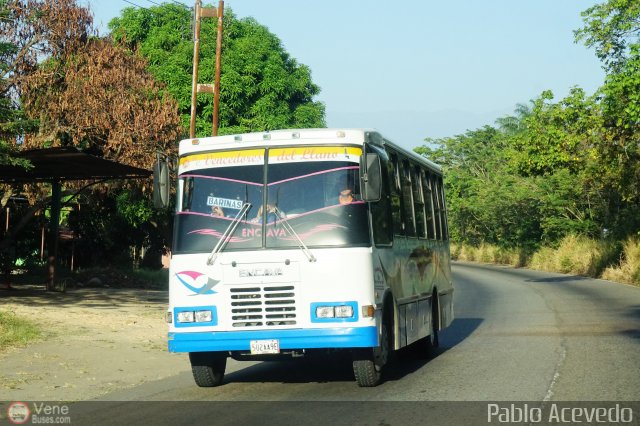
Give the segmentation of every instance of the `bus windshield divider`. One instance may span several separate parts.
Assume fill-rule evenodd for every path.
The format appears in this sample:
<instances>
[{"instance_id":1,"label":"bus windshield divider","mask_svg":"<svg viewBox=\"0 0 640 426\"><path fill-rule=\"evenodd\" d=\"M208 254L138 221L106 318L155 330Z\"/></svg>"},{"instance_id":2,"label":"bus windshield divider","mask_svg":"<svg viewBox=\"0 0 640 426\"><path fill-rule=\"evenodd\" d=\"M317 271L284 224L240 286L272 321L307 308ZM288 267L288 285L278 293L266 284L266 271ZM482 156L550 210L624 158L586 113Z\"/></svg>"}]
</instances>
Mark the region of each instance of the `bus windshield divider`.
<instances>
[{"instance_id":1,"label":"bus windshield divider","mask_svg":"<svg viewBox=\"0 0 640 426\"><path fill-rule=\"evenodd\" d=\"M246 202L239 211L224 232L216 245L213 249L207 260L207 265L211 266L214 264L218 254L222 251L235 231L242 218L247 212L251 206L251 203Z\"/></svg>"}]
</instances>

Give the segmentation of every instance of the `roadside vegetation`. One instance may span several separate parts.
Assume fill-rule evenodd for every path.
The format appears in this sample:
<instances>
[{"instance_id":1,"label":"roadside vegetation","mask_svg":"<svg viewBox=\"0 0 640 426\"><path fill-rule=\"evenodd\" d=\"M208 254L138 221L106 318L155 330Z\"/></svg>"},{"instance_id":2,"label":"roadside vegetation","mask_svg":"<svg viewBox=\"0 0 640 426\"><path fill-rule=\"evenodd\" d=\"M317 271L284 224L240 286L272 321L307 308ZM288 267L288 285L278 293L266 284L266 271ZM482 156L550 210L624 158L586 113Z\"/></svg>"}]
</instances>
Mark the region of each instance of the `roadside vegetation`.
<instances>
[{"instance_id":1,"label":"roadside vegetation","mask_svg":"<svg viewBox=\"0 0 640 426\"><path fill-rule=\"evenodd\" d=\"M640 242L636 239L630 239L622 245L609 241L589 239L583 236L570 235L564 238L557 247L542 247L532 252L514 248L510 249L488 244L482 244L478 246L453 243L451 247L452 260L500 264L561 273L586 276L636 285L640 286Z\"/></svg>"},{"instance_id":2,"label":"roadside vegetation","mask_svg":"<svg viewBox=\"0 0 640 426\"><path fill-rule=\"evenodd\" d=\"M513 114L499 119L493 126L489 125L456 136L438 139L427 139L427 144L414 150L441 164L445 170L450 231L454 256L459 259L507 264L640 284L640 79L640 8L636 0L610 0L593 6L582 13L584 26L575 31L576 40L595 50L606 72L603 84L595 93L589 94L579 87L573 87L565 98L556 101L551 91L545 91L529 103L518 105Z\"/></svg>"},{"instance_id":3,"label":"roadside vegetation","mask_svg":"<svg viewBox=\"0 0 640 426\"><path fill-rule=\"evenodd\" d=\"M36 340L42 335L37 325L8 311L0 310L0 352L12 347L24 346L30 342Z\"/></svg>"}]
</instances>

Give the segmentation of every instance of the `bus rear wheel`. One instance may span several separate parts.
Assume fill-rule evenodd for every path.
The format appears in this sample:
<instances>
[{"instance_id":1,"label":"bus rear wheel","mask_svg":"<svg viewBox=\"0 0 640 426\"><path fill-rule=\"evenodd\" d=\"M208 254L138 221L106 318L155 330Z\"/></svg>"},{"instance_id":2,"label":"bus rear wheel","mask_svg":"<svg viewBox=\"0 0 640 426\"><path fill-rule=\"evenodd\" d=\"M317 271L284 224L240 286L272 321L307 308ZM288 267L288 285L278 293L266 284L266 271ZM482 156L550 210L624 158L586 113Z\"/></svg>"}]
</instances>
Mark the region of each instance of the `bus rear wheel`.
<instances>
[{"instance_id":1,"label":"bus rear wheel","mask_svg":"<svg viewBox=\"0 0 640 426\"><path fill-rule=\"evenodd\" d=\"M439 300L436 292L433 293L432 300L432 304L430 324L431 324L430 330L430 334L427 336L414 343L414 347L418 356L422 358L428 359L434 356L439 345L438 328L439 330Z\"/></svg>"},{"instance_id":2,"label":"bus rear wheel","mask_svg":"<svg viewBox=\"0 0 640 426\"><path fill-rule=\"evenodd\" d=\"M196 383L199 387L214 387L222 384L226 367L227 356L227 352L190 352L189 357L192 369L193 376Z\"/></svg>"}]
</instances>

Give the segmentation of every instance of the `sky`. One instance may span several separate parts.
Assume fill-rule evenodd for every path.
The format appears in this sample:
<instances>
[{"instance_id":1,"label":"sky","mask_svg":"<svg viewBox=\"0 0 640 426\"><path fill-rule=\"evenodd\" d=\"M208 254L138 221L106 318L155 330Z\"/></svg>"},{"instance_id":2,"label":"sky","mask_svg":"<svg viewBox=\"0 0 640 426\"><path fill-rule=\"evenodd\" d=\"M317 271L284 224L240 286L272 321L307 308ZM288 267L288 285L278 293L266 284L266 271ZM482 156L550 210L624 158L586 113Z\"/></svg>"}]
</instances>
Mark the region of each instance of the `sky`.
<instances>
[{"instance_id":1,"label":"sky","mask_svg":"<svg viewBox=\"0 0 640 426\"><path fill-rule=\"evenodd\" d=\"M251 16L281 40L286 51L299 62L310 67L313 81L322 89L316 99L325 104L327 127L370 128L378 130L387 138L408 149L423 145L424 139L452 136L487 125L494 125L497 118L513 113L517 103L527 103L536 98L545 90L551 90L559 101L575 85L592 94L604 81L604 73L594 51L574 42L573 31L582 26L581 12L597 2L592 0L325 0L225 0L224 7L240 18ZM152 7L162 0L80 0L90 7L102 34L108 32L107 23L127 7ZM172 1L191 6L195 1Z\"/></svg>"}]
</instances>

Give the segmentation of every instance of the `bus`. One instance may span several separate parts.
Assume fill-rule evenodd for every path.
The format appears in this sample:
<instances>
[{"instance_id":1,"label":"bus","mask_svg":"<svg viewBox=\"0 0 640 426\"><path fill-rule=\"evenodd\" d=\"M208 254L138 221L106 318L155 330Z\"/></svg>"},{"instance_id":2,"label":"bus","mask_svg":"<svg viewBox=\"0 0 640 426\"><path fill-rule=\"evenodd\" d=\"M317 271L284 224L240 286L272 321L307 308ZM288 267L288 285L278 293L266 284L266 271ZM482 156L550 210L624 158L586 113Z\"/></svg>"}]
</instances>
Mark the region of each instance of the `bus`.
<instances>
[{"instance_id":1,"label":"bus","mask_svg":"<svg viewBox=\"0 0 640 426\"><path fill-rule=\"evenodd\" d=\"M392 353L406 346L427 356L438 344L438 332L453 321L453 288L442 168L423 157L396 145L372 129L297 129L189 139L180 141L177 168L176 206L169 276L168 347L171 352L188 353L196 385L206 388L222 384L228 357L238 360L265 360L312 355L328 356L338 351L348 354L358 386L366 387L378 385ZM160 161L154 169L157 205L167 205L168 183L167 163Z\"/></svg>"}]
</instances>

